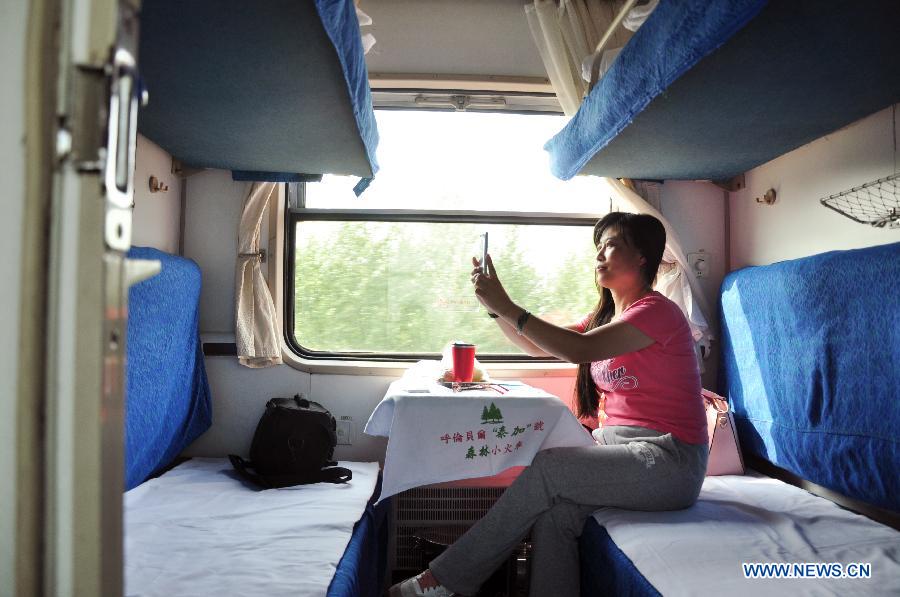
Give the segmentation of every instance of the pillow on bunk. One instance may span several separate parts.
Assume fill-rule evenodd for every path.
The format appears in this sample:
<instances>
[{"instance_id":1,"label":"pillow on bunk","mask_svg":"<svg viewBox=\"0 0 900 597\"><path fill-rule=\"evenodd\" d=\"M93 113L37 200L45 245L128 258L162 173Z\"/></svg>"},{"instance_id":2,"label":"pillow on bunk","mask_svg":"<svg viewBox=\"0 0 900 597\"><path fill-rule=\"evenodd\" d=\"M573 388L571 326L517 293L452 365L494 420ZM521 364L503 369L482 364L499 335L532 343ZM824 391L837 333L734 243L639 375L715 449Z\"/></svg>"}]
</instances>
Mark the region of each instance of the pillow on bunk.
<instances>
[{"instance_id":1,"label":"pillow on bunk","mask_svg":"<svg viewBox=\"0 0 900 597\"><path fill-rule=\"evenodd\" d=\"M720 300L722 347L722 393L732 401L739 437L745 455L755 455L824 487L883 508L900 510L900 451L897 447L900 418L896 392L900 382L896 359L900 351L900 242L861 249L832 252L760 267L750 267L727 274L723 282Z\"/></svg>"},{"instance_id":2,"label":"pillow on bunk","mask_svg":"<svg viewBox=\"0 0 900 597\"><path fill-rule=\"evenodd\" d=\"M126 488L131 489L171 463L179 453L211 426L210 394L198 331L199 302L201 283L200 269L195 262L151 248L133 247L127 255L132 259L160 260L162 266L160 274L131 286L129 293L129 309L126 357L126 406L125 410Z\"/></svg>"}]
</instances>

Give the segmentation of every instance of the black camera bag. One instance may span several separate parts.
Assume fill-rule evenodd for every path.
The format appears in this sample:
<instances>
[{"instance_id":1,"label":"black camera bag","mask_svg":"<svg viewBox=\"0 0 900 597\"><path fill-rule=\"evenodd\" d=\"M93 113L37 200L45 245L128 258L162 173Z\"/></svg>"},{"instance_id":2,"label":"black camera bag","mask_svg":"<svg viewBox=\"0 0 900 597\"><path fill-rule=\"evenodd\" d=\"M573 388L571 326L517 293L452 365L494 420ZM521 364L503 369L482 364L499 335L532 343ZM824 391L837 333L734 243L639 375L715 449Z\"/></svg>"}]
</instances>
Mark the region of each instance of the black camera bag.
<instances>
[{"instance_id":1,"label":"black camera bag","mask_svg":"<svg viewBox=\"0 0 900 597\"><path fill-rule=\"evenodd\" d=\"M337 439L336 434L336 421L332 414L320 404L296 395L292 398L274 398L268 401L264 412L257 426L251 445L249 462L236 455L229 455L232 465L245 478L258 485L268 488L275 488L322 482L344 483L352 479L352 472L348 468L338 467L332 459Z\"/></svg>"}]
</instances>

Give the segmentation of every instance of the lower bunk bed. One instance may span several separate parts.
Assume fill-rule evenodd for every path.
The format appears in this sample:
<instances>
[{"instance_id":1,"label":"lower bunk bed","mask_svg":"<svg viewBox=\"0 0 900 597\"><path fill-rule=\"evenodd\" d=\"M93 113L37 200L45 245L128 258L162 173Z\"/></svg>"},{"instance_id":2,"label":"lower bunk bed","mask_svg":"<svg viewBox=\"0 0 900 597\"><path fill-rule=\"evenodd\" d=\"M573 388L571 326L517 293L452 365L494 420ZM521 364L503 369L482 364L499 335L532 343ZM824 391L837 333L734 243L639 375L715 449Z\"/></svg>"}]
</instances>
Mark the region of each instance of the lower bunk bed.
<instances>
[{"instance_id":1,"label":"lower bunk bed","mask_svg":"<svg viewBox=\"0 0 900 597\"><path fill-rule=\"evenodd\" d=\"M580 539L582 596L730 595L900 595L900 458L896 393L900 383L900 372L892 365L900 351L900 242L861 249L839 251L732 272L723 281L720 304L722 346L720 393L730 398L744 459L761 471L786 479L789 483L751 471L745 476L707 477L697 503L684 511L642 512L603 508L589 518Z\"/></svg>"},{"instance_id":2,"label":"lower bunk bed","mask_svg":"<svg viewBox=\"0 0 900 597\"><path fill-rule=\"evenodd\" d=\"M237 476L227 458L190 460L168 470L180 453L212 424L212 397L206 375L198 330L201 273L195 262L150 248L132 248L129 259L158 263L159 274L132 286L129 296L126 426L126 491L124 501L125 594L131 597L285 596L374 597L381 593L386 567L390 501L373 504L381 489L378 463L342 462L354 475L349 483L337 485L323 483L260 491Z\"/></svg>"},{"instance_id":3,"label":"lower bunk bed","mask_svg":"<svg viewBox=\"0 0 900 597\"><path fill-rule=\"evenodd\" d=\"M583 596L612 595L642 597L665 595L720 595L757 597L761 591L772 596L819 595L900 595L900 532L843 509L834 503L776 479L751 472L744 476L707 477L697 503L689 509L669 512L642 512L605 508L597 511L589 520L580 539ZM788 578L765 578L774 574L787 574Z\"/></svg>"},{"instance_id":4,"label":"lower bunk bed","mask_svg":"<svg viewBox=\"0 0 900 597\"><path fill-rule=\"evenodd\" d=\"M338 485L321 483L260 491L236 475L227 459L195 458L125 493L125 595L137 597L192 595L290 596L374 597L382 593L386 563L390 500L374 504L378 494L379 474L378 463L340 462L354 473L352 481Z\"/></svg>"}]
</instances>

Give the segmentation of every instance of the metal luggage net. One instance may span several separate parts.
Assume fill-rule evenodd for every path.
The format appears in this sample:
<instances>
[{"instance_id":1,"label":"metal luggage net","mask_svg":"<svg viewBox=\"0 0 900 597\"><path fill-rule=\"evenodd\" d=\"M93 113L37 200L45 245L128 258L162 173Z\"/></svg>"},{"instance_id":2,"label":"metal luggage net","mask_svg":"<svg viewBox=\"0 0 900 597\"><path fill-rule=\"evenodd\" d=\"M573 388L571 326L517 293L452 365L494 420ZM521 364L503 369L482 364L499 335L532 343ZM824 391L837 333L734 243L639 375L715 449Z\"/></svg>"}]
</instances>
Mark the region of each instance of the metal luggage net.
<instances>
[{"instance_id":1,"label":"metal luggage net","mask_svg":"<svg viewBox=\"0 0 900 597\"><path fill-rule=\"evenodd\" d=\"M820 200L823 205L857 222L880 228L900 228L900 174L894 174L842 192Z\"/></svg>"}]
</instances>

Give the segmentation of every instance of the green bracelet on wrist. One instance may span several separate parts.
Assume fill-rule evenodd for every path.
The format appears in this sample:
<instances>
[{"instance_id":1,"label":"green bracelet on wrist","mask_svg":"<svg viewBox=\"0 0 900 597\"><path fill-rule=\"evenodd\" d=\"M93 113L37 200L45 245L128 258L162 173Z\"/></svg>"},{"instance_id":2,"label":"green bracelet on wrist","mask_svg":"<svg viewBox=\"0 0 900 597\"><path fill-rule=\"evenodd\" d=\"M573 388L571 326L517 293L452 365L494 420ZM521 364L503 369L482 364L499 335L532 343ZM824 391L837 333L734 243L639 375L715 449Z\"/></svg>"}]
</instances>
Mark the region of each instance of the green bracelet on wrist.
<instances>
[{"instance_id":1,"label":"green bracelet on wrist","mask_svg":"<svg viewBox=\"0 0 900 597\"><path fill-rule=\"evenodd\" d=\"M499 316L495 313L491 312L487 312L488 316L493 319L497 319Z\"/></svg>"}]
</instances>

